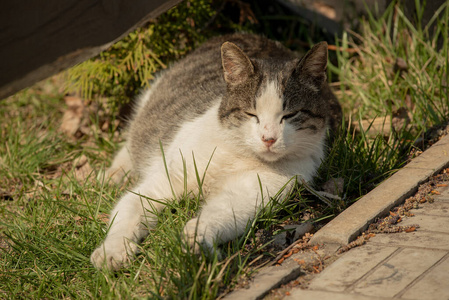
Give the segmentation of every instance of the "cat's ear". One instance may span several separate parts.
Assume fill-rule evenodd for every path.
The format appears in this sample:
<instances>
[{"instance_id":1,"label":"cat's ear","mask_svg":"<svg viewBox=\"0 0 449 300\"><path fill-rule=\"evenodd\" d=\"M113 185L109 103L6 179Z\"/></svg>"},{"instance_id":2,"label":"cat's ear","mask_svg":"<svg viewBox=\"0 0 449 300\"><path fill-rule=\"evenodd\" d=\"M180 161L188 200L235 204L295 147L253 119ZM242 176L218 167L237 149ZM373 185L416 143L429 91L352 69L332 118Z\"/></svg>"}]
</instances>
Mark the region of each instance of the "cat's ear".
<instances>
[{"instance_id":1,"label":"cat's ear","mask_svg":"<svg viewBox=\"0 0 449 300\"><path fill-rule=\"evenodd\" d=\"M224 42L221 48L221 52L222 62L224 73L224 78L227 83L233 85L237 85L246 81L254 72L254 66L250 60L239 47L234 44L230 42Z\"/></svg>"},{"instance_id":2,"label":"cat's ear","mask_svg":"<svg viewBox=\"0 0 449 300\"><path fill-rule=\"evenodd\" d=\"M326 71L328 59L328 44L325 42L320 42L312 47L312 48L299 62L295 70L298 75L304 78L312 79L312 81L316 86L316 88L320 88L326 79Z\"/></svg>"}]
</instances>

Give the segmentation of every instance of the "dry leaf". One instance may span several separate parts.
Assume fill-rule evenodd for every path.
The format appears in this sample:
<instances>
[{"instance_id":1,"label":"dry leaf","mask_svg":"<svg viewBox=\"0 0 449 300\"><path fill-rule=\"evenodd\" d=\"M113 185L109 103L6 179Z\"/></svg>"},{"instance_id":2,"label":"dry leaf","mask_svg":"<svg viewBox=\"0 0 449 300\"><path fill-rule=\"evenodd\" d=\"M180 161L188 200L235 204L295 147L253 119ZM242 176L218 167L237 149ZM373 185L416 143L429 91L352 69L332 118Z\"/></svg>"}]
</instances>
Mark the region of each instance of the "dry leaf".
<instances>
[{"instance_id":1,"label":"dry leaf","mask_svg":"<svg viewBox=\"0 0 449 300\"><path fill-rule=\"evenodd\" d=\"M91 174L93 169L92 168L90 165L91 164L86 163L83 167L80 168L75 170L75 178L79 181L83 181Z\"/></svg>"},{"instance_id":2,"label":"dry leaf","mask_svg":"<svg viewBox=\"0 0 449 300\"><path fill-rule=\"evenodd\" d=\"M315 273L320 273L321 271L321 270L320 266L312 266L312 268L313 268Z\"/></svg>"},{"instance_id":3,"label":"dry leaf","mask_svg":"<svg viewBox=\"0 0 449 300\"><path fill-rule=\"evenodd\" d=\"M400 72L409 70L408 69L408 66L405 60L399 57L397 57L393 68L394 72L400 71Z\"/></svg>"},{"instance_id":4,"label":"dry leaf","mask_svg":"<svg viewBox=\"0 0 449 300\"><path fill-rule=\"evenodd\" d=\"M109 223L109 215L104 213L102 213L98 215L97 218L100 221L105 223Z\"/></svg>"},{"instance_id":5,"label":"dry leaf","mask_svg":"<svg viewBox=\"0 0 449 300\"><path fill-rule=\"evenodd\" d=\"M416 230L416 227L411 227L407 229L406 228L405 232L408 233L412 232Z\"/></svg>"},{"instance_id":6,"label":"dry leaf","mask_svg":"<svg viewBox=\"0 0 449 300\"><path fill-rule=\"evenodd\" d=\"M74 173L76 180L81 181L83 181L92 173L93 169L88 162L86 155L82 155L82 156L75 160L74 163L75 168Z\"/></svg>"},{"instance_id":7,"label":"dry leaf","mask_svg":"<svg viewBox=\"0 0 449 300\"><path fill-rule=\"evenodd\" d=\"M415 108L415 104L412 100L411 96L408 94L406 94L405 99L405 104L408 110L413 112Z\"/></svg>"},{"instance_id":8,"label":"dry leaf","mask_svg":"<svg viewBox=\"0 0 449 300\"><path fill-rule=\"evenodd\" d=\"M78 97L66 96L64 99L68 107L63 116L60 128L62 132L69 136L74 136L78 130L80 126L83 115L84 109L84 104L82 99Z\"/></svg>"},{"instance_id":9,"label":"dry leaf","mask_svg":"<svg viewBox=\"0 0 449 300\"><path fill-rule=\"evenodd\" d=\"M74 160L74 166L77 168L79 168L83 166L87 163L88 160L86 156L84 154L78 158Z\"/></svg>"},{"instance_id":10,"label":"dry leaf","mask_svg":"<svg viewBox=\"0 0 449 300\"><path fill-rule=\"evenodd\" d=\"M284 258L286 258L290 257L293 253L293 251L289 251L288 253L284 255Z\"/></svg>"},{"instance_id":11,"label":"dry leaf","mask_svg":"<svg viewBox=\"0 0 449 300\"><path fill-rule=\"evenodd\" d=\"M392 126L395 131L397 132L406 127L410 124L410 120L411 120L409 111L404 107L400 107L400 108L393 112L392 122Z\"/></svg>"}]
</instances>

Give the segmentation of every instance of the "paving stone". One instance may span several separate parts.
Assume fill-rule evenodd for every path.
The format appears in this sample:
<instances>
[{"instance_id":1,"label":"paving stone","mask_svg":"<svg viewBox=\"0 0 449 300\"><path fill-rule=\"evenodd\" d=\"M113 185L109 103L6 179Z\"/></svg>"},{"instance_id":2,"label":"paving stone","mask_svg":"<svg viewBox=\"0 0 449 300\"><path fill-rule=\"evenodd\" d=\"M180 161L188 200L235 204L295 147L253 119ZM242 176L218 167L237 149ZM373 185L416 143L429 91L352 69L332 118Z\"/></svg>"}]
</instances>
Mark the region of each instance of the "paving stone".
<instances>
[{"instance_id":1,"label":"paving stone","mask_svg":"<svg viewBox=\"0 0 449 300\"><path fill-rule=\"evenodd\" d=\"M428 231L420 231L419 230L409 233L382 234L378 234L374 237L370 239L370 243L378 243L391 246L395 246L410 247L432 249L449 250L449 234L445 233L436 232L432 232L430 235Z\"/></svg>"},{"instance_id":2,"label":"paving stone","mask_svg":"<svg viewBox=\"0 0 449 300\"><path fill-rule=\"evenodd\" d=\"M428 215L439 216L448 217L449 215L449 201L436 201L433 203L426 203L423 205L418 209L412 209L410 212L416 215L419 214L424 214Z\"/></svg>"},{"instance_id":3,"label":"paving stone","mask_svg":"<svg viewBox=\"0 0 449 300\"><path fill-rule=\"evenodd\" d=\"M434 267L427 273L416 283L405 292L401 297L403 299L415 299L420 300L424 299L429 300L434 300L449 299L449 258L447 254L445 259L439 263Z\"/></svg>"},{"instance_id":4,"label":"paving stone","mask_svg":"<svg viewBox=\"0 0 449 300\"><path fill-rule=\"evenodd\" d=\"M441 194L442 195L436 195L435 198L436 199L447 201L449 201L449 186L445 187L439 187L438 190Z\"/></svg>"},{"instance_id":5,"label":"paving stone","mask_svg":"<svg viewBox=\"0 0 449 300\"><path fill-rule=\"evenodd\" d=\"M354 286L353 291L360 294L379 297L393 297L407 287L411 282L417 278L442 258L447 253L446 251L406 248L397 253L377 268L368 276Z\"/></svg>"},{"instance_id":6,"label":"paving stone","mask_svg":"<svg viewBox=\"0 0 449 300\"><path fill-rule=\"evenodd\" d=\"M375 246L368 244L354 249L346 253L341 257L329 266L312 281L309 286L310 289L342 292L349 286L354 283L377 265L384 260L399 248L393 247L375 245Z\"/></svg>"},{"instance_id":7,"label":"paving stone","mask_svg":"<svg viewBox=\"0 0 449 300\"><path fill-rule=\"evenodd\" d=\"M404 226L416 224L420 225L418 231L432 231L445 233L449 233L449 214L445 217L440 217L431 215L419 214L418 215L418 211L414 217L406 218L402 222L398 224Z\"/></svg>"},{"instance_id":8,"label":"paving stone","mask_svg":"<svg viewBox=\"0 0 449 300\"><path fill-rule=\"evenodd\" d=\"M297 278L300 274L301 270L299 266L296 262L292 261L290 264L286 264L281 266L276 266L268 267L262 271L256 276L248 289L243 288L234 291L225 296L223 299L234 299L238 300L243 299L261 299L265 295L271 290L278 287L282 284Z\"/></svg>"},{"instance_id":9,"label":"paving stone","mask_svg":"<svg viewBox=\"0 0 449 300\"><path fill-rule=\"evenodd\" d=\"M449 135L443 138L438 142L428 149L422 154L407 164L407 167L415 168L430 169L434 169L435 171L443 169L447 164L449 157L449 153L447 149L449 145Z\"/></svg>"},{"instance_id":10,"label":"paving stone","mask_svg":"<svg viewBox=\"0 0 449 300\"><path fill-rule=\"evenodd\" d=\"M311 243L319 243L317 244L332 242L345 245L353 240L377 217L381 215L386 215L391 208L399 204L416 191L417 187L417 182L422 182L431 175L420 170L412 169L407 171L401 170L352 205L317 232L311 239Z\"/></svg>"},{"instance_id":11,"label":"paving stone","mask_svg":"<svg viewBox=\"0 0 449 300\"><path fill-rule=\"evenodd\" d=\"M390 298L384 298L374 297L356 294L339 293L333 292L309 290L303 290L298 288L290 292L290 296L286 297L285 300L290 299L313 300L373 300L392 299Z\"/></svg>"}]
</instances>

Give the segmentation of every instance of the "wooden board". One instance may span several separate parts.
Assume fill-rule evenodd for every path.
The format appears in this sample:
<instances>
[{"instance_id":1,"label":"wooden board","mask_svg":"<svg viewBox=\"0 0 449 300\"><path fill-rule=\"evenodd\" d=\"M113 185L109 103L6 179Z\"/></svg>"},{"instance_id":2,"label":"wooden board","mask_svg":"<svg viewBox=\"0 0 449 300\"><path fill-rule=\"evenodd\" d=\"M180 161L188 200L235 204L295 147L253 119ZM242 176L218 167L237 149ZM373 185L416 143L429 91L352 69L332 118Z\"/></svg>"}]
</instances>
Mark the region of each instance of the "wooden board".
<instances>
[{"instance_id":1,"label":"wooden board","mask_svg":"<svg viewBox=\"0 0 449 300\"><path fill-rule=\"evenodd\" d=\"M32 84L85 60L108 48L111 44L152 18L156 17L181 1L180 0L35 0L9 1L4 0L0 2L0 100Z\"/></svg>"}]
</instances>

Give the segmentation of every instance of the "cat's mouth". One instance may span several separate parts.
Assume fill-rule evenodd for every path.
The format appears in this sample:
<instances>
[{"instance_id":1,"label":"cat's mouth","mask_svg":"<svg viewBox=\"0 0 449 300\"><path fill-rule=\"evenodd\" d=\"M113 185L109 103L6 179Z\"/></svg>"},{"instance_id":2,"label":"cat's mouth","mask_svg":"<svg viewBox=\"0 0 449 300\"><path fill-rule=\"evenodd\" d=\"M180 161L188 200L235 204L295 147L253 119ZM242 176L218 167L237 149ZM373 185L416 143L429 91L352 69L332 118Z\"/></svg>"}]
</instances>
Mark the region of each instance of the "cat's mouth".
<instances>
[{"instance_id":1,"label":"cat's mouth","mask_svg":"<svg viewBox=\"0 0 449 300\"><path fill-rule=\"evenodd\" d=\"M259 152L258 155L264 160L270 162L276 161L283 157L283 155L277 151L273 149L271 148L273 147L266 147L264 150L264 151Z\"/></svg>"}]
</instances>

